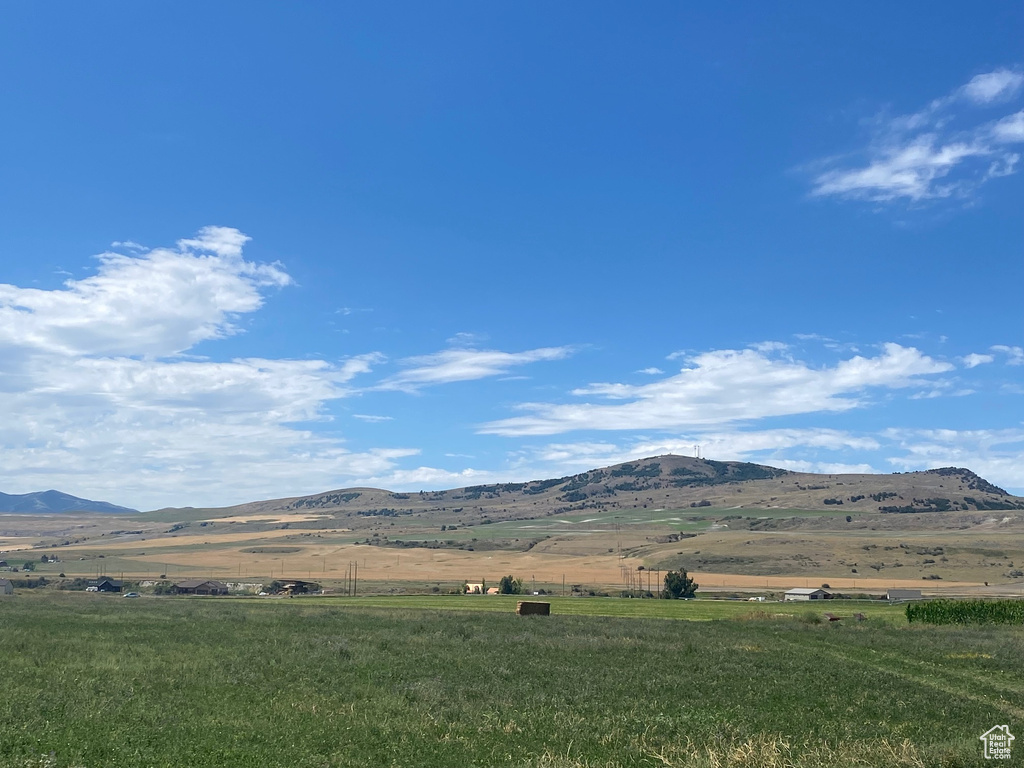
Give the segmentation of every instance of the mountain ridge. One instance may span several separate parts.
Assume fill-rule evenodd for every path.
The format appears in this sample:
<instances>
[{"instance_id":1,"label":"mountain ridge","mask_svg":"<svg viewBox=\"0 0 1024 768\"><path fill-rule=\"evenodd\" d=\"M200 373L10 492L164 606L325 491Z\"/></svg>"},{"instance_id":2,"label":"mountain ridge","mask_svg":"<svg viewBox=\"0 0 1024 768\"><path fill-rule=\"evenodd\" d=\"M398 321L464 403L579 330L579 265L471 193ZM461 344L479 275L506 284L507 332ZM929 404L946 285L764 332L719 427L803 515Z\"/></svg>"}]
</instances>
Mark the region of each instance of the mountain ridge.
<instances>
[{"instance_id":1,"label":"mountain ridge","mask_svg":"<svg viewBox=\"0 0 1024 768\"><path fill-rule=\"evenodd\" d=\"M532 517L594 509L625 508L651 505L666 508L697 507L738 508L848 509L852 512L910 513L1005 510L1024 510L1024 498L1014 496L966 468L951 467L892 474L826 474L806 473L747 462L726 462L667 454L607 466L557 478L513 483L492 483L437 491L399 492L365 487L336 489L313 494L249 502L228 507L188 509L189 514L216 516L301 513L330 514L350 512L373 517L455 510L493 520ZM145 514L171 517L181 509L167 508Z\"/></svg>"},{"instance_id":2,"label":"mountain ridge","mask_svg":"<svg viewBox=\"0 0 1024 768\"><path fill-rule=\"evenodd\" d=\"M8 494L0 492L0 513L19 514L36 514L78 512L92 512L112 514L121 514L136 513L138 510L120 506L107 502L85 499L51 489L46 491L32 492L24 494Z\"/></svg>"}]
</instances>

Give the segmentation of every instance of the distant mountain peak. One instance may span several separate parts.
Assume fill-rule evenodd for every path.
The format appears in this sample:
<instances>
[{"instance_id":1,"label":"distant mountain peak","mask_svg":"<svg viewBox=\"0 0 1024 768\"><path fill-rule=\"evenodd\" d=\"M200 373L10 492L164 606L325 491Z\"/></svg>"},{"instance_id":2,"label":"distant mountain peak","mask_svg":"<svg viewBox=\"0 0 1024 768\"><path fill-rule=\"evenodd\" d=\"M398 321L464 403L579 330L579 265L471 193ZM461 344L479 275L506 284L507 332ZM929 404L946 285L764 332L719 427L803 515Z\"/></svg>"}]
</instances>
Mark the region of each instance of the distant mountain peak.
<instances>
[{"instance_id":1,"label":"distant mountain peak","mask_svg":"<svg viewBox=\"0 0 1024 768\"><path fill-rule=\"evenodd\" d=\"M108 502L91 500L78 497L52 489L45 491L22 494L7 494L0 492L0 513L29 514L63 513L70 512L125 513L136 513L137 510L112 504Z\"/></svg>"}]
</instances>

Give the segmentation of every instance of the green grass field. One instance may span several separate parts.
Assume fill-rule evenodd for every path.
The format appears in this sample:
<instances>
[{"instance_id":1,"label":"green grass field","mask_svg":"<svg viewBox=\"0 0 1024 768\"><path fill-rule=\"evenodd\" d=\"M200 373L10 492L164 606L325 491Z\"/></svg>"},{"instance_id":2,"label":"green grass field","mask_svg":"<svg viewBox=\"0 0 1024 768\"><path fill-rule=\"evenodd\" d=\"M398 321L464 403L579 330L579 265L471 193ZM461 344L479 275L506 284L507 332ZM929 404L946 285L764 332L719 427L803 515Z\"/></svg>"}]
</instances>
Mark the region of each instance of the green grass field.
<instances>
[{"instance_id":1,"label":"green grass field","mask_svg":"<svg viewBox=\"0 0 1024 768\"><path fill-rule=\"evenodd\" d=\"M112 766L530 766L560 768L611 766L975 766L983 763L978 736L998 722L1016 732L1024 717L1024 629L1012 627L928 627L898 623L898 610L880 606L865 622L810 623L801 617L807 606L773 618L762 604L580 599L554 600L552 617L516 617L512 602L498 598L126 599L51 592L0 600L0 766ZM582 615L590 611L625 611L623 617Z\"/></svg>"},{"instance_id":2,"label":"green grass field","mask_svg":"<svg viewBox=\"0 0 1024 768\"><path fill-rule=\"evenodd\" d=\"M907 623L904 607L878 601L840 600L817 604L791 602L787 603L772 602L754 603L741 600L736 601L701 599L686 601L676 600L566 597L540 596L536 597L496 595L405 595L389 596L371 595L357 598L303 597L304 601L365 607L420 609L432 611L478 611L494 613L513 613L518 600L536 600L550 602L553 615L618 617L642 619L670 619L694 621L708 621L718 619L745 619L763 614L785 618L805 619L808 615L820 618L827 611L855 623L854 614L862 612L871 622L898 625Z\"/></svg>"}]
</instances>

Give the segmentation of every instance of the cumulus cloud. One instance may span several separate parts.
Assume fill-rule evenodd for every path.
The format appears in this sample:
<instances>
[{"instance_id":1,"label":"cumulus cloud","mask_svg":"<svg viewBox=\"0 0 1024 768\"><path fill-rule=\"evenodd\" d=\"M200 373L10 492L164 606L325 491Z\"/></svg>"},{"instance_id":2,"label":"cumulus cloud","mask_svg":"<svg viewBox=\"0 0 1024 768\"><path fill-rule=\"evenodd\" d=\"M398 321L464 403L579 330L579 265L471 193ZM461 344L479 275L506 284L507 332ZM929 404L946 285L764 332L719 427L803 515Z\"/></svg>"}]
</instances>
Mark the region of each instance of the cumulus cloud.
<instances>
[{"instance_id":1,"label":"cumulus cloud","mask_svg":"<svg viewBox=\"0 0 1024 768\"><path fill-rule=\"evenodd\" d=\"M558 403L525 403L517 407L526 414L481 425L479 432L512 436L557 434L577 430L635 430L691 428L797 414L846 411L863 405L868 388L904 388L922 383L924 377L951 371L952 365L930 358L914 348L888 342L880 355L870 358L855 356L830 367L816 368L799 361L775 357L755 349L714 351L693 356L678 374L649 384L597 383L572 391L576 397L592 397L606 402Z\"/></svg>"},{"instance_id":2,"label":"cumulus cloud","mask_svg":"<svg viewBox=\"0 0 1024 768\"><path fill-rule=\"evenodd\" d=\"M351 381L385 360L378 352L335 361L248 358L220 361L189 359L183 354L198 343L237 334L236 319L263 306L265 291L292 284L281 264L258 264L242 258L247 236L227 227L207 227L172 248L145 249L132 242L120 244L134 254L100 254L96 274L48 291L0 284L0 483L7 493L54 487L79 495L143 507L177 503L220 504L343 484L343 478L375 475L395 468L397 459L417 453L408 448L349 451L338 441L297 425L327 419L326 404L354 394Z\"/></svg>"},{"instance_id":3,"label":"cumulus cloud","mask_svg":"<svg viewBox=\"0 0 1024 768\"><path fill-rule=\"evenodd\" d=\"M40 290L0 284L0 349L14 347L67 355L121 355L157 358L180 353L203 341L238 333L233 321L238 315L258 310L263 302L261 288L287 286L292 280L280 265L252 263L241 258L241 248L248 238L236 230L224 227L205 227L195 239L181 240L175 249L157 248L140 255L100 254L98 274L84 279L65 281L63 290Z\"/></svg>"},{"instance_id":4,"label":"cumulus cloud","mask_svg":"<svg viewBox=\"0 0 1024 768\"><path fill-rule=\"evenodd\" d=\"M387 378L378 385L378 389L415 392L423 387L447 383L476 380L504 374L515 367L541 361L562 360L573 353L573 347L563 346L536 349L512 353L495 350L484 350L469 348L453 348L433 354L411 357L401 361L406 370Z\"/></svg>"},{"instance_id":5,"label":"cumulus cloud","mask_svg":"<svg viewBox=\"0 0 1024 768\"><path fill-rule=\"evenodd\" d=\"M978 75L945 97L934 100L920 112L874 120L872 141L859 156L846 156L826 161L814 177L812 194L884 202L901 199L916 202L932 199L966 196L991 179L1016 173L1021 155L1011 146L1024 142L1024 113L1019 112L994 120L977 112L979 108L1003 104L1019 95L1024 78L1020 72L1000 69Z\"/></svg>"}]
</instances>

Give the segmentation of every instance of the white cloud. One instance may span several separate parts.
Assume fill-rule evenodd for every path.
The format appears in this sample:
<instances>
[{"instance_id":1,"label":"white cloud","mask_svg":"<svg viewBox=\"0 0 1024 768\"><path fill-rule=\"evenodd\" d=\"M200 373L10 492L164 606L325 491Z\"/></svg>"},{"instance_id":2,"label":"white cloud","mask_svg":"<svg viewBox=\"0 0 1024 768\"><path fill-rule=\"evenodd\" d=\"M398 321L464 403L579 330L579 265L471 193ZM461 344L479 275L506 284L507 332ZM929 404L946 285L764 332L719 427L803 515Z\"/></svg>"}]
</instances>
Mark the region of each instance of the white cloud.
<instances>
[{"instance_id":1,"label":"white cloud","mask_svg":"<svg viewBox=\"0 0 1024 768\"><path fill-rule=\"evenodd\" d=\"M823 460L819 454L829 451L844 456L852 452L877 451L881 445L875 437L849 434L843 430L820 429L786 429L697 432L660 439L645 437L632 438L620 443L601 441L562 442L522 448L514 452L510 475L524 479L534 479L569 475L599 467L666 454L694 456L699 447L701 457L721 461L747 461L801 471L839 472L841 466L852 472L870 471L870 464ZM811 460L803 459L804 454L816 457Z\"/></svg>"},{"instance_id":2,"label":"white cloud","mask_svg":"<svg viewBox=\"0 0 1024 768\"><path fill-rule=\"evenodd\" d=\"M377 423L389 421L393 421L394 417L381 415L359 414L353 414L353 418L370 423Z\"/></svg>"},{"instance_id":3,"label":"white cloud","mask_svg":"<svg viewBox=\"0 0 1024 768\"><path fill-rule=\"evenodd\" d=\"M995 356L984 354L972 353L962 357L962 362L966 368L971 369L981 365L993 362Z\"/></svg>"},{"instance_id":4,"label":"white cloud","mask_svg":"<svg viewBox=\"0 0 1024 768\"><path fill-rule=\"evenodd\" d=\"M776 341L764 341L751 344L750 348L763 353L783 352L789 349L789 345L785 343Z\"/></svg>"},{"instance_id":5,"label":"white cloud","mask_svg":"<svg viewBox=\"0 0 1024 768\"><path fill-rule=\"evenodd\" d=\"M137 257L108 252L99 256L100 267L96 276L65 282L63 290L38 290L0 284L0 349L15 347L60 354L145 356L155 358L178 354L205 340L221 338L238 332L232 321L238 314L253 312L263 304L261 288L287 285L292 281L279 265L260 265L241 258L241 246L248 238L236 230L222 227L207 227L194 239L180 241L177 249L155 249Z\"/></svg>"},{"instance_id":6,"label":"white cloud","mask_svg":"<svg viewBox=\"0 0 1024 768\"><path fill-rule=\"evenodd\" d=\"M145 246L130 240L126 241L115 241L111 243L111 248L120 248L138 251L144 251L148 250Z\"/></svg>"},{"instance_id":7,"label":"white cloud","mask_svg":"<svg viewBox=\"0 0 1024 768\"><path fill-rule=\"evenodd\" d=\"M772 466L796 472L819 474L873 474L879 472L872 465L865 463L853 464L817 461L780 459L772 462Z\"/></svg>"},{"instance_id":8,"label":"white cloud","mask_svg":"<svg viewBox=\"0 0 1024 768\"><path fill-rule=\"evenodd\" d=\"M648 375L660 375L664 373L664 371L656 367L650 367L638 370L637 373Z\"/></svg>"},{"instance_id":9,"label":"white cloud","mask_svg":"<svg viewBox=\"0 0 1024 768\"><path fill-rule=\"evenodd\" d=\"M997 430L968 430L934 429L927 430L893 429L886 430L884 435L903 451L902 455L889 456L887 462L905 472L949 466L967 467L987 480L1012 492L1024 492L1024 428Z\"/></svg>"},{"instance_id":10,"label":"white cloud","mask_svg":"<svg viewBox=\"0 0 1024 768\"><path fill-rule=\"evenodd\" d=\"M572 347L564 346L537 349L513 353L491 350L481 350L469 348L455 348L432 354L408 358L400 362L408 369L386 379L378 385L377 389L414 392L425 386L464 381L478 380L507 373L512 368L534 362L560 360L569 356L574 351Z\"/></svg>"},{"instance_id":11,"label":"white cloud","mask_svg":"<svg viewBox=\"0 0 1024 768\"><path fill-rule=\"evenodd\" d=\"M967 106L979 107L998 103L1017 95L1024 80L1021 73L1003 69L977 76L948 96L934 101L919 113L875 120L873 140L864 152L866 162L852 163L846 158L828 161L825 166L833 166L815 175L812 193L817 196L835 196L881 202L903 199L918 203L924 200L967 196L988 180L1016 172L1021 156L1003 145L1024 142L1024 116L1019 112L995 121L978 119L960 108Z\"/></svg>"},{"instance_id":12,"label":"white cloud","mask_svg":"<svg viewBox=\"0 0 1024 768\"><path fill-rule=\"evenodd\" d=\"M1007 365L1024 365L1024 348L1017 346L995 345L989 348L993 351L1001 353L1007 356Z\"/></svg>"},{"instance_id":13,"label":"white cloud","mask_svg":"<svg viewBox=\"0 0 1024 768\"><path fill-rule=\"evenodd\" d=\"M1014 143L1024 141L1024 109L1012 115L1006 117L998 121L993 127L992 134L997 141L1007 143Z\"/></svg>"},{"instance_id":14,"label":"white cloud","mask_svg":"<svg viewBox=\"0 0 1024 768\"><path fill-rule=\"evenodd\" d=\"M326 437L298 426L301 422L328 421L327 404L354 394L351 381L385 359L375 352L334 361L245 358L222 362L183 355L197 343L237 333L236 318L263 306L263 291L292 283L283 267L246 262L241 253L248 238L233 228L208 227L173 248L157 248L133 255L102 254L96 274L51 291L0 285L0 487L11 493L55 487L77 495L145 508L170 504L224 504L340 486L348 478L371 476L395 469L397 459L418 453L410 448L347 450L338 437ZM122 243L121 247L144 251L137 244Z\"/></svg>"},{"instance_id":15,"label":"white cloud","mask_svg":"<svg viewBox=\"0 0 1024 768\"><path fill-rule=\"evenodd\" d=\"M412 492L419 490L438 489L447 489L475 485L504 482L511 482L508 472L501 472L468 468L461 470L450 470L426 466L409 469L399 469L358 480L360 486L377 487L395 491ZM532 479L523 477L521 481Z\"/></svg>"},{"instance_id":16,"label":"white cloud","mask_svg":"<svg viewBox=\"0 0 1024 768\"><path fill-rule=\"evenodd\" d=\"M978 75L974 77L959 90L961 94L972 101L981 104L987 104L993 101L1015 94L1024 83L1024 75L1018 72L1004 69L1000 69L992 72Z\"/></svg>"},{"instance_id":17,"label":"white cloud","mask_svg":"<svg viewBox=\"0 0 1024 768\"><path fill-rule=\"evenodd\" d=\"M841 412L863 405L865 390L873 387L902 388L921 383L923 377L951 371L951 364L934 360L915 349L888 342L879 356L868 358L858 356L842 361L833 367L815 368L799 361L778 359L753 349L708 352L691 357L679 374L650 384L599 383L576 389L572 395L624 402L554 404L550 403L526 403L517 407L527 414L481 425L479 432L512 436L556 434L577 430L635 430L689 428L754 420L768 417L821 412Z\"/></svg>"},{"instance_id":18,"label":"white cloud","mask_svg":"<svg viewBox=\"0 0 1024 768\"><path fill-rule=\"evenodd\" d=\"M296 426L301 422L322 419L324 403L347 395L345 371L324 362L246 359L222 363L174 362L82 358L74 361L42 358L20 370L17 383L0 376L7 392L0 402L0 483L7 492L16 486L19 492L54 487L89 498L102 498L137 507L225 504L302 493L349 484L347 479L373 475L394 468L396 459L417 453L412 449L373 449L353 453L336 440Z\"/></svg>"}]
</instances>

